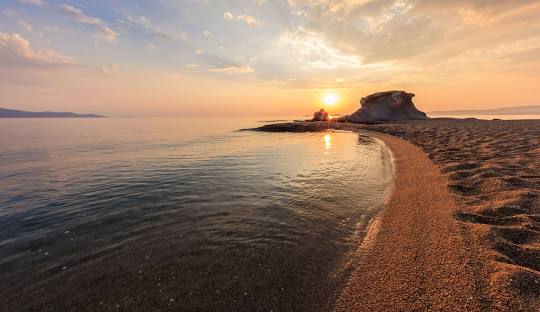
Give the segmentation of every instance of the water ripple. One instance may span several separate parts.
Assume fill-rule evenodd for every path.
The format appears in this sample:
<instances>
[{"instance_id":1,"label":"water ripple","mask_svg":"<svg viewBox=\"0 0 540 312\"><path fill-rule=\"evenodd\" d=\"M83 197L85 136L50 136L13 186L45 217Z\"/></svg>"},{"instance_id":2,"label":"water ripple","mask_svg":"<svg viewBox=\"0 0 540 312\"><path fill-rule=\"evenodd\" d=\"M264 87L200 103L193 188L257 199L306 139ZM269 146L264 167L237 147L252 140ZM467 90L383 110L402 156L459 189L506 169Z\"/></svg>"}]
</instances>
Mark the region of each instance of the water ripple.
<instances>
[{"instance_id":1,"label":"water ripple","mask_svg":"<svg viewBox=\"0 0 540 312\"><path fill-rule=\"evenodd\" d=\"M83 308L87 310L115 310L117 303L132 311L144 310L149 301L157 309L167 309L176 305L188 310L253 310L259 307L277 310L326 310L346 273L336 275L335 271L355 246L354 235L359 220L365 223L380 207L390 179L382 146L369 138L347 133L331 133L331 145L325 143L324 134L269 134L242 132L224 132L216 134L180 137L155 125L144 131L131 131L127 125L111 125L107 127L123 127L112 137L102 135L71 137L50 125L37 124L35 131L11 132L9 148L0 151L0 264L0 285L0 305L11 311L66 311ZM24 135L43 136L43 140L27 145Z\"/></svg>"}]
</instances>

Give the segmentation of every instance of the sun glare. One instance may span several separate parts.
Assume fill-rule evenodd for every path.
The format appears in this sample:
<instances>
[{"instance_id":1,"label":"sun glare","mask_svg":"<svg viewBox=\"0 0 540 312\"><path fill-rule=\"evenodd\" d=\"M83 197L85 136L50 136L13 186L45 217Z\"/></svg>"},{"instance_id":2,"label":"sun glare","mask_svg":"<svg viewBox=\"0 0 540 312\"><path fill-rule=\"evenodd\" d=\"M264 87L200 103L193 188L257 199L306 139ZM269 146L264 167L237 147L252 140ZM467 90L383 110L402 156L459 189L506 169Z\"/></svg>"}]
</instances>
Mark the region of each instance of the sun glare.
<instances>
[{"instance_id":1,"label":"sun glare","mask_svg":"<svg viewBox=\"0 0 540 312\"><path fill-rule=\"evenodd\" d=\"M324 104L329 106L337 103L338 98L337 94L333 93L326 93L323 99Z\"/></svg>"},{"instance_id":2,"label":"sun glare","mask_svg":"<svg viewBox=\"0 0 540 312\"><path fill-rule=\"evenodd\" d=\"M325 147L328 151L332 145L332 139L330 134L326 134L324 137Z\"/></svg>"}]
</instances>

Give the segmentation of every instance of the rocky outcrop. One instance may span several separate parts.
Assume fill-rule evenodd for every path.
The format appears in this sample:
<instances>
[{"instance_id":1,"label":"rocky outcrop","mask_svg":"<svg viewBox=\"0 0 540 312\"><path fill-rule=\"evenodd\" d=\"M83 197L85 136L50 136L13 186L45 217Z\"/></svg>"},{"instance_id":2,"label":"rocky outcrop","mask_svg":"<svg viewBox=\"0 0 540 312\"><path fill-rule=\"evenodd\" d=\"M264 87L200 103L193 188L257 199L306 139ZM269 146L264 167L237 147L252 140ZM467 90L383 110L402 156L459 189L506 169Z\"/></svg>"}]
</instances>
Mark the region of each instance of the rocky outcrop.
<instances>
[{"instance_id":1,"label":"rocky outcrop","mask_svg":"<svg viewBox=\"0 0 540 312\"><path fill-rule=\"evenodd\" d=\"M327 112L323 109L318 110L320 111L314 113L314 117L313 117L312 121L327 121L329 120L329 116Z\"/></svg>"},{"instance_id":2,"label":"rocky outcrop","mask_svg":"<svg viewBox=\"0 0 540 312\"><path fill-rule=\"evenodd\" d=\"M361 108L352 114L343 118L347 121L361 123L365 122L388 121L413 120L419 120L428 119L426 114L416 108L412 100L415 95L414 94L401 91L387 91L373 94L370 95L361 99Z\"/></svg>"}]
</instances>

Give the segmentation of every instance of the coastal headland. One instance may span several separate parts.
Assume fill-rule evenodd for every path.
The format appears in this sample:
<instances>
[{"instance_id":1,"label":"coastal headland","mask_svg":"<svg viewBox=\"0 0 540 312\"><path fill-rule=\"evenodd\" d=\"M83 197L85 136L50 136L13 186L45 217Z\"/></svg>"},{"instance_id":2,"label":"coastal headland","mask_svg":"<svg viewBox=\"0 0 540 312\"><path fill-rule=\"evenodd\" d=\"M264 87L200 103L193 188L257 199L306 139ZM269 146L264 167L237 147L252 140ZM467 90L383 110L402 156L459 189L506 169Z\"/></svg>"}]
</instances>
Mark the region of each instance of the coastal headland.
<instances>
[{"instance_id":1,"label":"coastal headland","mask_svg":"<svg viewBox=\"0 0 540 312\"><path fill-rule=\"evenodd\" d=\"M341 130L361 132L383 140L392 151L395 158L396 174L394 188L385 209L380 213L377 233L367 250L359 250L358 257L362 257L340 294L335 304L335 311L408 311L417 310L452 311L540 311L540 139L540 120L494 121L468 119L426 119L369 124L328 121L280 123L262 126L257 131L292 132Z\"/></svg>"}]
</instances>

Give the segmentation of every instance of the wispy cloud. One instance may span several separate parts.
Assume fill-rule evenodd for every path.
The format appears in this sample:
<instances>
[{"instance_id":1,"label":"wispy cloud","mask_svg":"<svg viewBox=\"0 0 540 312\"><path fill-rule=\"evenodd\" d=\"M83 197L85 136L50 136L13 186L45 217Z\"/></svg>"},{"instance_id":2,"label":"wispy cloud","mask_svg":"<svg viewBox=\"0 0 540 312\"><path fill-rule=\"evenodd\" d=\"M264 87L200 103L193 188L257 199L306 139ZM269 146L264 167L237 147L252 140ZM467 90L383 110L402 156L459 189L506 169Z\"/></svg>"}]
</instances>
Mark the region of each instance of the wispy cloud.
<instances>
[{"instance_id":1,"label":"wispy cloud","mask_svg":"<svg viewBox=\"0 0 540 312\"><path fill-rule=\"evenodd\" d=\"M249 15L244 14L236 15L236 17L233 13L226 11L228 12L224 12L224 19L228 21L238 20L243 22L248 25L253 26L259 26L260 22L258 21L253 17Z\"/></svg>"},{"instance_id":2,"label":"wispy cloud","mask_svg":"<svg viewBox=\"0 0 540 312\"><path fill-rule=\"evenodd\" d=\"M63 55L51 49L38 49L32 48L29 42L22 36L16 33L4 33L0 32L0 66L5 67L28 66L32 67L71 66L77 65L72 58Z\"/></svg>"},{"instance_id":3,"label":"wispy cloud","mask_svg":"<svg viewBox=\"0 0 540 312\"><path fill-rule=\"evenodd\" d=\"M9 18L15 17L17 16L16 12L11 9L7 8L8 9L2 9L0 12L1 15L7 17L11 17Z\"/></svg>"},{"instance_id":4,"label":"wispy cloud","mask_svg":"<svg viewBox=\"0 0 540 312\"><path fill-rule=\"evenodd\" d=\"M29 33L33 33L33 28L31 24L23 20L17 20L17 24Z\"/></svg>"},{"instance_id":5,"label":"wispy cloud","mask_svg":"<svg viewBox=\"0 0 540 312\"><path fill-rule=\"evenodd\" d=\"M110 42L115 42L119 34L113 30L106 25L100 18L96 17L92 17L87 15L79 8L67 4L63 4L58 7L62 12L78 23L94 27L98 31L98 35L102 38Z\"/></svg>"},{"instance_id":6,"label":"wispy cloud","mask_svg":"<svg viewBox=\"0 0 540 312\"><path fill-rule=\"evenodd\" d=\"M126 25L129 29L139 31L147 35L149 35L155 38L165 40L174 40L183 37L183 35L175 35L168 32L158 27L153 25L151 21L147 17L143 16L135 17L127 16L125 20L119 20L119 23Z\"/></svg>"},{"instance_id":7,"label":"wispy cloud","mask_svg":"<svg viewBox=\"0 0 540 312\"><path fill-rule=\"evenodd\" d=\"M19 0L19 2L25 4L29 4L33 5L40 6L47 4L48 3L44 0Z\"/></svg>"},{"instance_id":8,"label":"wispy cloud","mask_svg":"<svg viewBox=\"0 0 540 312\"><path fill-rule=\"evenodd\" d=\"M254 73L255 69L248 65L235 64L231 64L216 66L202 66L198 64L187 64L183 65L188 69L180 72L189 73L213 73L232 74L230 75L236 74L240 75L243 74L247 74Z\"/></svg>"},{"instance_id":9,"label":"wispy cloud","mask_svg":"<svg viewBox=\"0 0 540 312\"><path fill-rule=\"evenodd\" d=\"M109 75L118 73L119 69L119 66L116 64L108 64L104 66L102 66L97 68L98 72L103 73L101 74Z\"/></svg>"},{"instance_id":10,"label":"wispy cloud","mask_svg":"<svg viewBox=\"0 0 540 312\"><path fill-rule=\"evenodd\" d=\"M220 73L239 74L243 74L252 73L256 71L250 66L246 65L228 65L226 66L216 67L208 69L208 72Z\"/></svg>"},{"instance_id":11,"label":"wispy cloud","mask_svg":"<svg viewBox=\"0 0 540 312\"><path fill-rule=\"evenodd\" d=\"M260 23L253 17L249 15L247 15L241 14L243 15L238 15L237 14L236 19L242 21L247 24L250 25L259 25Z\"/></svg>"},{"instance_id":12,"label":"wispy cloud","mask_svg":"<svg viewBox=\"0 0 540 312\"><path fill-rule=\"evenodd\" d=\"M353 54L345 54L330 45L323 36L315 32L306 31L305 29L301 28L292 31L285 31L280 34L277 44L278 48L288 52L289 58L297 61L299 66L305 69L335 69L339 67L345 67L349 69L354 68L360 68L362 65L361 58Z\"/></svg>"},{"instance_id":13,"label":"wispy cloud","mask_svg":"<svg viewBox=\"0 0 540 312\"><path fill-rule=\"evenodd\" d=\"M234 20L234 15L230 12L224 12L224 19L228 21L230 21Z\"/></svg>"}]
</instances>

